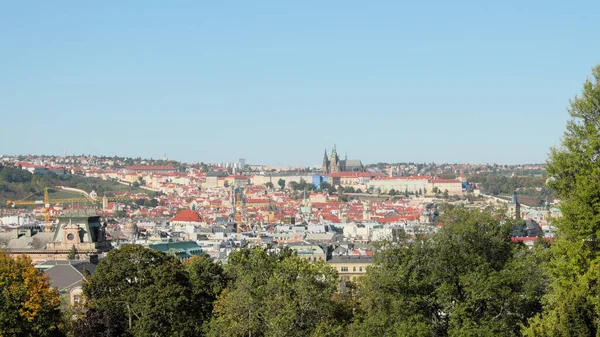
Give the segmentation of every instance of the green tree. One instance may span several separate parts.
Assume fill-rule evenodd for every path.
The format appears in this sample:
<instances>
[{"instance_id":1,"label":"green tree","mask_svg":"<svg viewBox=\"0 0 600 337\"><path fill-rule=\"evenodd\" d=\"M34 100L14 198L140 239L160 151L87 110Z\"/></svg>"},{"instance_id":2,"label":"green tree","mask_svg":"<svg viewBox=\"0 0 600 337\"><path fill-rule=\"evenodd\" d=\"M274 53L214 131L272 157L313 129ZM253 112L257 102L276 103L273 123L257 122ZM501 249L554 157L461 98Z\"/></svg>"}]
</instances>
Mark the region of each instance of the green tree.
<instances>
[{"instance_id":1,"label":"green tree","mask_svg":"<svg viewBox=\"0 0 600 337\"><path fill-rule=\"evenodd\" d=\"M158 206L158 200L153 198L151 199L143 199L143 205L147 207L151 207L153 208Z\"/></svg>"},{"instance_id":2,"label":"green tree","mask_svg":"<svg viewBox=\"0 0 600 337\"><path fill-rule=\"evenodd\" d=\"M209 336L312 336L341 335L341 324L345 316L340 314L342 310L340 304L333 299L337 282L337 273L324 262L311 263L286 250L275 254L258 247L251 250L244 249L230 255L226 270L233 280L230 286L224 291L215 304L214 317L210 324Z\"/></svg>"},{"instance_id":3,"label":"green tree","mask_svg":"<svg viewBox=\"0 0 600 337\"><path fill-rule=\"evenodd\" d=\"M72 245L72 246L68 254L67 255L67 259L70 260L77 260L79 259L79 255L77 250L75 246L76 245Z\"/></svg>"},{"instance_id":4,"label":"green tree","mask_svg":"<svg viewBox=\"0 0 600 337\"><path fill-rule=\"evenodd\" d=\"M208 255L201 255L191 259L185 266L190 278L192 289L192 298L194 305L197 314L204 323L210 320L213 308L213 304L222 291L226 286L228 282L227 278L221 264L213 263L211 259Z\"/></svg>"},{"instance_id":5,"label":"green tree","mask_svg":"<svg viewBox=\"0 0 600 337\"><path fill-rule=\"evenodd\" d=\"M342 201L347 202L348 200L348 199L345 193L344 194L344 189L340 186L338 186L337 193L338 193L338 197L339 201Z\"/></svg>"},{"instance_id":6,"label":"green tree","mask_svg":"<svg viewBox=\"0 0 600 337\"><path fill-rule=\"evenodd\" d=\"M534 254L521 244L517 245L510 240L510 223L501 224L494 214L458 208L445 214L442 220L444 227L430 237L422 239L408 238L377 253L375 266L370 267L359 285L360 305L355 323L356 336L519 336L520 325L540 310L544 283L543 273Z\"/></svg>"},{"instance_id":7,"label":"green tree","mask_svg":"<svg viewBox=\"0 0 600 337\"><path fill-rule=\"evenodd\" d=\"M126 321L122 317L120 312L113 310L105 310L91 309L86 312L84 317L72 323L72 332L74 337L102 337L125 336L132 336L127 331L128 326Z\"/></svg>"},{"instance_id":8,"label":"green tree","mask_svg":"<svg viewBox=\"0 0 600 337\"><path fill-rule=\"evenodd\" d=\"M122 218L127 216L126 213L126 211L122 210L115 210L113 214L115 218Z\"/></svg>"},{"instance_id":9,"label":"green tree","mask_svg":"<svg viewBox=\"0 0 600 337\"><path fill-rule=\"evenodd\" d=\"M330 194L332 194L336 191L335 188L330 183L326 182L323 182L319 185L321 186L321 190L326 191Z\"/></svg>"},{"instance_id":10,"label":"green tree","mask_svg":"<svg viewBox=\"0 0 600 337\"><path fill-rule=\"evenodd\" d=\"M344 186L344 192L347 193L355 193L355 191L354 187L350 186L346 186L345 188Z\"/></svg>"},{"instance_id":11,"label":"green tree","mask_svg":"<svg viewBox=\"0 0 600 337\"><path fill-rule=\"evenodd\" d=\"M18 337L35 336L60 336L64 334L60 331L62 315L60 309L60 299L57 291L50 289L48 280L44 274L40 274L33 266L30 259L22 255L14 259L4 252L0 250L0 336L14 336Z\"/></svg>"},{"instance_id":12,"label":"green tree","mask_svg":"<svg viewBox=\"0 0 600 337\"><path fill-rule=\"evenodd\" d=\"M274 187L273 183L271 182L267 182L266 184L265 182L265 187L269 189L273 189Z\"/></svg>"},{"instance_id":13,"label":"green tree","mask_svg":"<svg viewBox=\"0 0 600 337\"><path fill-rule=\"evenodd\" d=\"M544 298L544 311L529 322L530 326L523 331L526 336L598 336L600 332L600 292L598 286L600 282L600 196L600 64L592 70L592 77L584 83L582 94L570 101L569 113L571 118L568 122L560 147L552 149L547 165L550 186L562 201L560 207L563 217L554 221L558 231L550 249L550 261L548 265L549 282L549 292Z\"/></svg>"},{"instance_id":14,"label":"green tree","mask_svg":"<svg viewBox=\"0 0 600 337\"><path fill-rule=\"evenodd\" d=\"M95 272L84 286L84 292L92 309L99 311L113 311L118 312L124 324L131 318L132 327L127 329L127 333L133 336L195 336L200 334L203 322L193 306L193 302L189 296L192 292L192 287L187 273L183 266L175 257L136 245L123 245L118 249L112 251L98 266Z\"/></svg>"},{"instance_id":15,"label":"green tree","mask_svg":"<svg viewBox=\"0 0 600 337\"><path fill-rule=\"evenodd\" d=\"M395 196L397 194L395 189L390 189L388 193L390 196Z\"/></svg>"},{"instance_id":16,"label":"green tree","mask_svg":"<svg viewBox=\"0 0 600 337\"><path fill-rule=\"evenodd\" d=\"M286 181L280 178L277 183L279 186L281 190L285 189Z\"/></svg>"}]
</instances>

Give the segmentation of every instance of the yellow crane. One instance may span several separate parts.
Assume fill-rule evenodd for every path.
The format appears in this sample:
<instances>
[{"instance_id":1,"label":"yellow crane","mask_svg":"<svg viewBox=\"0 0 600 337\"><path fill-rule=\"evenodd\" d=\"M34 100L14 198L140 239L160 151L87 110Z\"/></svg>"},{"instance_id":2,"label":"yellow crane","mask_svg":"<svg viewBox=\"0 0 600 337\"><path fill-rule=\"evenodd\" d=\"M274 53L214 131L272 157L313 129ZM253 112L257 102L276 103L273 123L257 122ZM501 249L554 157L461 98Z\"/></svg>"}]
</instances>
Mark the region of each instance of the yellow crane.
<instances>
[{"instance_id":1,"label":"yellow crane","mask_svg":"<svg viewBox=\"0 0 600 337\"><path fill-rule=\"evenodd\" d=\"M23 199L15 201L11 200L7 200L7 206L28 205L44 205L43 215L45 223L45 230L49 230L51 225L50 222L50 214L49 210L50 206L50 203L65 203L88 202L99 202L98 198L88 196L81 198L50 198L48 191L54 188L44 188L44 200L25 200L34 195L38 193L34 193L28 196ZM116 197L110 197L111 200L126 200L131 199L127 196L120 196ZM105 195L102 200L105 203L108 198Z\"/></svg>"}]
</instances>

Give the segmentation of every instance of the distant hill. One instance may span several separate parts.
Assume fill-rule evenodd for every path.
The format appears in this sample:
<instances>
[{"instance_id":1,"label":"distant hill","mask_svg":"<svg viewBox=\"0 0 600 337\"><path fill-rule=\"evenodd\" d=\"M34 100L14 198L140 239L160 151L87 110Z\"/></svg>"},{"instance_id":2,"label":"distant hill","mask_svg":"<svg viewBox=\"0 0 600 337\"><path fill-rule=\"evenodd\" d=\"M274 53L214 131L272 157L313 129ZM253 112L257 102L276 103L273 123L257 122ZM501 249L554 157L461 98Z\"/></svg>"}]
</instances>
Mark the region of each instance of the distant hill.
<instances>
[{"instance_id":1,"label":"distant hill","mask_svg":"<svg viewBox=\"0 0 600 337\"><path fill-rule=\"evenodd\" d=\"M7 200L20 200L27 197L30 200L43 200L43 192L46 187L53 187L62 186L75 188L83 190L87 192L95 191L99 195L105 194L109 195L115 192L131 191L137 193L151 194L152 192L139 188L126 186L113 181L107 181L97 178L93 178L70 174L58 175L51 173L40 175L35 175L25 170L19 168L7 166L0 166L0 208L5 208ZM49 190L50 198L74 198L81 197L81 194L61 190L59 191Z\"/></svg>"}]
</instances>

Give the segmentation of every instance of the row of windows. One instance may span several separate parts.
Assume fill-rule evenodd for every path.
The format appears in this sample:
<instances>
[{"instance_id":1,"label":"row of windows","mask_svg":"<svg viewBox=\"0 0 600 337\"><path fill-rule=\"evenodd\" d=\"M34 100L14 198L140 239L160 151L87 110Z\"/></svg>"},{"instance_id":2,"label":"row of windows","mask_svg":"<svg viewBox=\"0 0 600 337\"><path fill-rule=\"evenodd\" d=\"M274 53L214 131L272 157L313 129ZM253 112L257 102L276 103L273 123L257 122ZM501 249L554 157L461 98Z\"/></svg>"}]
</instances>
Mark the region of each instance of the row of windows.
<instances>
[{"instance_id":1,"label":"row of windows","mask_svg":"<svg viewBox=\"0 0 600 337\"><path fill-rule=\"evenodd\" d=\"M322 260L322 257L312 257L312 261L315 262L318 260ZM305 258L309 261L311 261L311 257L307 257Z\"/></svg>"},{"instance_id":2,"label":"row of windows","mask_svg":"<svg viewBox=\"0 0 600 337\"><path fill-rule=\"evenodd\" d=\"M349 267L347 266L342 266L340 269L341 272L347 272L349 271ZM359 272L363 272L363 266L359 266L358 269ZM355 272L357 271L357 267L355 266L353 266L352 269L353 272ZM333 268L337 270L337 267L335 267Z\"/></svg>"}]
</instances>

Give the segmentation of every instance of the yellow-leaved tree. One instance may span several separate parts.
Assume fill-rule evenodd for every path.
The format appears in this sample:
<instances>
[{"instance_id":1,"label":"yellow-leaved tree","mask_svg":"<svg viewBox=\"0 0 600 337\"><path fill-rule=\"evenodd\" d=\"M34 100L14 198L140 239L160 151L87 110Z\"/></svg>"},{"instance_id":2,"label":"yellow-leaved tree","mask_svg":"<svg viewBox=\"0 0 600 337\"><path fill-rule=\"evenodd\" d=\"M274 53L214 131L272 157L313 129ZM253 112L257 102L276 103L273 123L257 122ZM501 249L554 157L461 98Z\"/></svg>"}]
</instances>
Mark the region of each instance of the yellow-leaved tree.
<instances>
[{"instance_id":1,"label":"yellow-leaved tree","mask_svg":"<svg viewBox=\"0 0 600 337\"><path fill-rule=\"evenodd\" d=\"M30 258L23 256L13 258L7 253L0 251L0 337L9 336L62 336L60 302L58 293L49 287L49 282L46 276L38 271L32 266Z\"/></svg>"}]
</instances>

